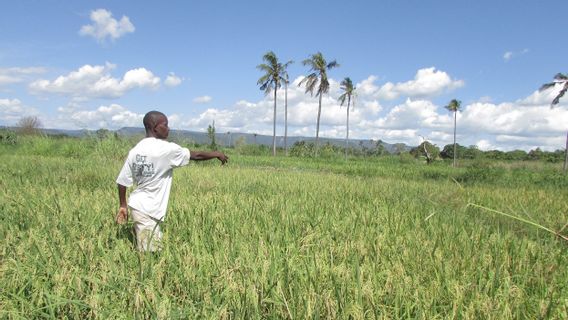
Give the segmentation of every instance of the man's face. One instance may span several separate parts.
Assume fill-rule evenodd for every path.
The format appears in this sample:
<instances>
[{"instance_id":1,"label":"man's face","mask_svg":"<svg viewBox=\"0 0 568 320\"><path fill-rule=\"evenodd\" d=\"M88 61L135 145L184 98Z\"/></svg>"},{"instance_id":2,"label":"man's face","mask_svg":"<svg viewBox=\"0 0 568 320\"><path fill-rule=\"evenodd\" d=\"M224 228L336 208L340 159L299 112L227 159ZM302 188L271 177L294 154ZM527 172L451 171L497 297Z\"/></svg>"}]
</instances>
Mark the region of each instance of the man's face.
<instances>
[{"instance_id":1,"label":"man's face","mask_svg":"<svg viewBox=\"0 0 568 320\"><path fill-rule=\"evenodd\" d=\"M166 117L161 115L158 119L154 128L154 133L156 138L161 139L167 139L169 132L168 121Z\"/></svg>"}]
</instances>

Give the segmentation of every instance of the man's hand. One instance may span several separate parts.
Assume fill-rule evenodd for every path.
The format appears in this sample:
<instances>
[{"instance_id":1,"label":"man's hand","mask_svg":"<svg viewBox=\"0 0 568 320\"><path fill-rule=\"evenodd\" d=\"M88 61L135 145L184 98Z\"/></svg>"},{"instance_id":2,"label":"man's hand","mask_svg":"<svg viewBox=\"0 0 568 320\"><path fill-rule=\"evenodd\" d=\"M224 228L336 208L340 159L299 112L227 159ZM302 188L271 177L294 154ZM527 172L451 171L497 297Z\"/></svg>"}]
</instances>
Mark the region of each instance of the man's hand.
<instances>
[{"instance_id":1,"label":"man's hand","mask_svg":"<svg viewBox=\"0 0 568 320\"><path fill-rule=\"evenodd\" d=\"M214 159L218 159L221 163L223 165L227 163L229 158L223 153L218 151L191 151L190 154L190 160L199 161Z\"/></svg>"},{"instance_id":2,"label":"man's hand","mask_svg":"<svg viewBox=\"0 0 568 320\"><path fill-rule=\"evenodd\" d=\"M219 152L219 155L217 157L221 163L223 165L227 163L229 158L223 153Z\"/></svg>"},{"instance_id":3,"label":"man's hand","mask_svg":"<svg viewBox=\"0 0 568 320\"><path fill-rule=\"evenodd\" d=\"M126 207L120 207L120 208L115 218L116 223L121 225L125 223L128 219L128 211Z\"/></svg>"}]
</instances>

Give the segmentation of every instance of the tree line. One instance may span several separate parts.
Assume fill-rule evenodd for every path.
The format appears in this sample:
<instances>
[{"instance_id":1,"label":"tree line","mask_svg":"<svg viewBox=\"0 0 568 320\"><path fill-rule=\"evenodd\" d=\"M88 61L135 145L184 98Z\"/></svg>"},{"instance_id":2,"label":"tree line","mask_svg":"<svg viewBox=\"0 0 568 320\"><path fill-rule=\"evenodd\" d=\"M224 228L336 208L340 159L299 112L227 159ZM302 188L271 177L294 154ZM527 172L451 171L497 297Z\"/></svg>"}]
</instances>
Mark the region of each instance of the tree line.
<instances>
[{"instance_id":1,"label":"tree line","mask_svg":"<svg viewBox=\"0 0 568 320\"><path fill-rule=\"evenodd\" d=\"M277 99L278 91L284 83L285 90L285 122L284 147L288 156L287 133L287 91L289 83L288 66L294 62L290 60L282 64L274 52L270 51L263 56L263 62L256 67L263 73L257 82L261 89L267 95L273 92L273 131L272 154L276 156L276 127ZM318 109L316 123L314 154L317 158L319 149L319 135L322 98L329 90L329 83L327 71L340 66L336 59L328 63L320 51L302 61L302 65L310 67L308 73L297 85L305 87L305 92L318 97ZM340 88L343 92L338 99L342 107L347 100L346 125L346 132L344 152L346 158L349 147L349 114L353 99L356 95L356 88L349 77L345 77L340 84ZM447 145L442 153L438 150L438 154L450 155L453 159L452 166L457 166L458 153L466 151L459 149L456 139L457 131L457 112L461 110L461 101L453 98L445 107L448 111L452 112L454 121L452 150L446 150ZM555 106L568 89L568 76L559 72L554 78L553 82L544 84L539 90L543 91L560 84L561 89L551 103L551 107ZM426 146L426 140L414 151L425 154L428 162L432 161L435 157ZM564 171L567 171L568 161L568 133L567 133L564 163ZM500 158L499 152L495 151L494 155Z\"/></svg>"}]
</instances>

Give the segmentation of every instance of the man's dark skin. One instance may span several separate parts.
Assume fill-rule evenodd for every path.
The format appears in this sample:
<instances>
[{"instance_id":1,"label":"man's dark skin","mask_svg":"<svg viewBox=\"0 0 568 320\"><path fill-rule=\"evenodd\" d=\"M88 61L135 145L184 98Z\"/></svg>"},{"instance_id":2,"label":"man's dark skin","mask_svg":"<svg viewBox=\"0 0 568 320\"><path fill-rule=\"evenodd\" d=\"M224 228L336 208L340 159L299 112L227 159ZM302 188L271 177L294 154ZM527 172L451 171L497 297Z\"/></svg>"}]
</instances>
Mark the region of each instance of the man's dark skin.
<instances>
[{"instance_id":1,"label":"man's dark skin","mask_svg":"<svg viewBox=\"0 0 568 320\"><path fill-rule=\"evenodd\" d=\"M169 133L168 120L165 115L156 112L149 117L144 123L146 132L146 137L152 137L163 140L167 139ZM126 193L127 187L118 184L118 190L120 207L115 219L117 224L124 224L128 218L128 207L126 197ZM199 161L217 158L223 166L228 161L228 157L221 152L215 151L190 151L190 160Z\"/></svg>"}]
</instances>

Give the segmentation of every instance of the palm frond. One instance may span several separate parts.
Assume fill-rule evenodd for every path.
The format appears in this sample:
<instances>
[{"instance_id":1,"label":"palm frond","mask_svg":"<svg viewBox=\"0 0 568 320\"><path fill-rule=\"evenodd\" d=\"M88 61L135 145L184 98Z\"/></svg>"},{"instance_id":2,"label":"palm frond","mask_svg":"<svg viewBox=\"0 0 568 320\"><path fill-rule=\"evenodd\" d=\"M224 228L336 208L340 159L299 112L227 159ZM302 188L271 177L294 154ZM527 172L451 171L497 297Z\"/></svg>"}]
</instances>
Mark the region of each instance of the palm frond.
<instances>
[{"instance_id":1,"label":"palm frond","mask_svg":"<svg viewBox=\"0 0 568 320\"><path fill-rule=\"evenodd\" d=\"M564 81L568 80L568 75L566 75L561 73L557 73L554 77L554 79L560 81Z\"/></svg>"},{"instance_id":2,"label":"palm frond","mask_svg":"<svg viewBox=\"0 0 568 320\"><path fill-rule=\"evenodd\" d=\"M335 68L340 66L340 64L335 61L337 60L334 60L328 64L327 65L327 69L330 69Z\"/></svg>"},{"instance_id":3,"label":"palm frond","mask_svg":"<svg viewBox=\"0 0 568 320\"><path fill-rule=\"evenodd\" d=\"M259 64L256 68L265 73L257 82L257 84L261 85L260 89L265 91L266 95L270 93L272 89L276 90L280 88L282 79L283 65L277 61L278 59L274 52L269 51L263 56L263 60L267 63Z\"/></svg>"},{"instance_id":4,"label":"palm frond","mask_svg":"<svg viewBox=\"0 0 568 320\"><path fill-rule=\"evenodd\" d=\"M555 86L556 83L554 82L550 82L552 83L547 83L542 85L539 89L540 92L544 91L550 88Z\"/></svg>"},{"instance_id":5,"label":"palm frond","mask_svg":"<svg viewBox=\"0 0 568 320\"><path fill-rule=\"evenodd\" d=\"M283 69L285 69L290 65L294 63L294 61L292 60L287 61L285 64L281 65L283 66Z\"/></svg>"},{"instance_id":6,"label":"palm frond","mask_svg":"<svg viewBox=\"0 0 568 320\"><path fill-rule=\"evenodd\" d=\"M338 101L340 102L340 106L343 106L348 95L347 91L346 93L345 91L343 94L339 96Z\"/></svg>"},{"instance_id":7,"label":"palm frond","mask_svg":"<svg viewBox=\"0 0 568 320\"><path fill-rule=\"evenodd\" d=\"M312 69L314 69L314 60L310 58L306 59L305 58L302 62L302 65L307 66L308 66Z\"/></svg>"},{"instance_id":8,"label":"palm frond","mask_svg":"<svg viewBox=\"0 0 568 320\"><path fill-rule=\"evenodd\" d=\"M257 84L260 85L268 81L269 80L269 76L270 75L266 74L264 75L258 79Z\"/></svg>"},{"instance_id":9,"label":"palm frond","mask_svg":"<svg viewBox=\"0 0 568 320\"><path fill-rule=\"evenodd\" d=\"M264 91L265 95L269 95L272 91L273 87L272 83L269 81L267 81L260 86L260 90L263 91Z\"/></svg>"},{"instance_id":10,"label":"palm frond","mask_svg":"<svg viewBox=\"0 0 568 320\"><path fill-rule=\"evenodd\" d=\"M551 106L553 106L559 103L560 98L562 98L565 94L568 89L568 82L566 82L563 87L558 94L553 100L551 104Z\"/></svg>"},{"instance_id":11,"label":"palm frond","mask_svg":"<svg viewBox=\"0 0 568 320\"><path fill-rule=\"evenodd\" d=\"M299 82L298 86L302 86L303 84L308 82L309 81L313 78L317 78L317 74L316 73L312 73L306 76Z\"/></svg>"},{"instance_id":12,"label":"palm frond","mask_svg":"<svg viewBox=\"0 0 568 320\"><path fill-rule=\"evenodd\" d=\"M445 106L446 109L453 112L457 112L460 109L461 105L461 101L456 99L452 99L449 103L449 104Z\"/></svg>"},{"instance_id":13,"label":"palm frond","mask_svg":"<svg viewBox=\"0 0 568 320\"><path fill-rule=\"evenodd\" d=\"M568 89L568 75L561 73L557 73L554 77L554 81L550 83L543 84L539 89L540 92L556 86L558 84L563 84L563 87L552 101L551 103L551 107L553 107L557 104L558 104L560 100L565 94Z\"/></svg>"},{"instance_id":14,"label":"palm frond","mask_svg":"<svg viewBox=\"0 0 568 320\"><path fill-rule=\"evenodd\" d=\"M342 107L344 103L346 98L349 98L354 103L351 105L354 105L355 88L352 81L349 77L345 77L341 82L340 85L340 89L344 91L344 93L339 97L341 104Z\"/></svg>"},{"instance_id":15,"label":"palm frond","mask_svg":"<svg viewBox=\"0 0 568 320\"><path fill-rule=\"evenodd\" d=\"M278 62L278 60L274 52L270 51L263 56L263 60L267 62L271 65L276 65Z\"/></svg>"},{"instance_id":16,"label":"palm frond","mask_svg":"<svg viewBox=\"0 0 568 320\"><path fill-rule=\"evenodd\" d=\"M347 92L352 92L354 89L352 81L349 77L347 77L343 79L340 84L340 89L341 89Z\"/></svg>"},{"instance_id":17,"label":"palm frond","mask_svg":"<svg viewBox=\"0 0 568 320\"><path fill-rule=\"evenodd\" d=\"M328 82L327 77L326 74L324 78L323 75L321 80L320 78L320 83L316 96L318 96L327 93L329 90L329 80Z\"/></svg>"},{"instance_id":18,"label":"palm frond","mask_svg":"<svg viewBox=\"0 0 568 320\"><path fill-rule=\"evenodd\" d=\"M318 82L318 79L317 74L313 73L303 78L298 85L299 86L305 85L306 90L305 91L306 93L310 92L313 97L313 92Z\"/></svg>"}]
</instances>

